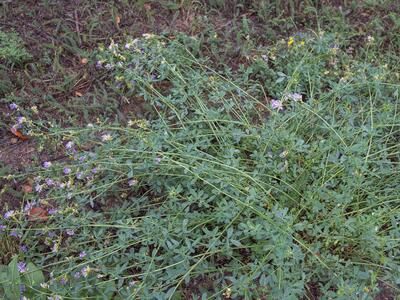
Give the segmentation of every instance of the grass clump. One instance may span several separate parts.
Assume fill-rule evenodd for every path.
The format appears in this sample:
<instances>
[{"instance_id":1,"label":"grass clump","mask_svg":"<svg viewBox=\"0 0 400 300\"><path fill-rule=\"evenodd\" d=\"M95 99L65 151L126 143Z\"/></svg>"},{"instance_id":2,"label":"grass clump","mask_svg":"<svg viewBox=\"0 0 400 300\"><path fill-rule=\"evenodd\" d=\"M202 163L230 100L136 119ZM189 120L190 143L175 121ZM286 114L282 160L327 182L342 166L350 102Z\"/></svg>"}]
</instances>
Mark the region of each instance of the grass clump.
<instances>
[{"instance_id":1,"label":"grass clump","mask_svg":"<svg viewBox=\"0 0 400 300\"><path fill-rule=\"evenodd\" d=\"M50 128L46 137L57 142L66 154L64 163L46 163L39 169L33 169L36 195L27 197L25 211L14 212L3 221L8 230L19 232L30 251L20 255L27 261L33 261L46 271L48 280L38 289L30 290L31 295L46 294L74 297L162 299L253 299L267 297L273 299L297 299L307 296L310 286L317 286L321 294L331 299L372 299L382 284L396 288L399 276L398 218L399 178L398 112L399 108L398 84L387 69L364 61L355 61L345 50L346 44L333 35L306 34L258 51L248 69L225 73L214 71L206 57L197 57L195 38L178 35L173 41L161 36L150 35L100 47L96 66L109 80L108 84L125 96L143 99L151 108L144 119L133 119L122 125L99 121L84 128ZM34 206L47 211L45 220L32 222L25 215Z\"/></svg>"}]
</instances>

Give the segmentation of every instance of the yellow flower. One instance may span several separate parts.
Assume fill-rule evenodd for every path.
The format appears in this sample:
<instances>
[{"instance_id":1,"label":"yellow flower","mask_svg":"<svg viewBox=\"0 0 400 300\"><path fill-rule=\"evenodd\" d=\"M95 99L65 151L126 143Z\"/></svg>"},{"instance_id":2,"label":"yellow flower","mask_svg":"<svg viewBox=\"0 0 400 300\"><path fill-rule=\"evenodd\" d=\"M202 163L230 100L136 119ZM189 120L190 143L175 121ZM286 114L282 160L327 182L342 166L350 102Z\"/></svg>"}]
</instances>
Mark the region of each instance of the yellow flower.
<instances>
[{"instance_id":1,"label":"yellow flower","mask_svg":"<svg viewBox=\"0 0 400 300\"><path fill-rule=\"evenodd\" d=\"M300 43L301 46L305 45L305 41L303 39Z\"/></svg>"},{"instance_id":2,"label":"yellow flower","mask_svg":"<svg viewBox=\"0 0 400 300\"><path fill-rule=\"evenodd\" d=\"M290 46L294 43L294 38L292 37L290 37L287 43L289 47Z\"/></svg>"}]
</instances>

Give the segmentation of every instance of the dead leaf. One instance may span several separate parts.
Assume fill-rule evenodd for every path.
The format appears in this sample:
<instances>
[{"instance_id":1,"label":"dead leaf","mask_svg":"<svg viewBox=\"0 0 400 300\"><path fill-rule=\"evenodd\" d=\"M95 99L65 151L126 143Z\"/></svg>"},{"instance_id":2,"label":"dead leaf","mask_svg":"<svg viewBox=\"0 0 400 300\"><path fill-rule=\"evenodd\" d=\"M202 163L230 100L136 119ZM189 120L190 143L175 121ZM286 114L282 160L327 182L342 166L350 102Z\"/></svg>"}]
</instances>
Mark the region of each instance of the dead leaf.
<instances>
[{"instance_id":1,"label":"dead leaf","mask_svg":"<svg viewBox=\"0 0 400 300\"><path fill-rule=\"evenodd\" d=\"M81 60L81 64L85 65L86 64L88 63L88 59L86 58L82 58Z\"/></svg>"},{"instance_id":2,"label":"dead leaf","mask_svg":"<svg viewBox=\"0 0 400 300\"><path fill-rule=\"evenodd\" d=\"M28 220L31 221L43 221L41 222L47 221L48 217L48 211L40 207L35 207L30 210L28 214Z\"/></svg>"},{"instance_id":3,"label":"dead leaf","mask_svg":"<svg viewBox=\"0 0 400 300\"><path fill-rule=\"evenodd\" d=\"M25 185L22 185L22 191L25 193L31 193L32 191L32 186L27 184L23 184Z\"/></svg>"},{"instance_id":4,"label":"dead leaf","mask_svg":"<svg viewBox=\"0 0 400 300\"><path fill-rule=\"evenodd\" d=\"M80 97L84 96L83 95L80 91L75 91L75 96Z\"/></svg>"},{"instance_id":5,"label":"dead leaf","mask_svg":"<svg viewBox=\"0 0 400 300\"><path fill-rule=\"evenodd\" d=\"M152 6L151 8L151 4L147 3L144 4L144 9L147 10L151 10Z\"/></svg>"},{"instance_id":6,"label":"dead leaf","mask_svg":"<svg viewBox=\"0 0 400 300\"><path fill-rule=\"evenodd\" d=\"M11 127L10 131L17 137L22 140L24 141L29 139L28 138L28 137L23 135L23 134L14 127Z\"/></svg>"},{"instance_id":7,"label":"dead leaf","mask_svg":"<svg viewBox=\"0 0 400 300\"><path fill-rule=\"evenodd\" d=\"M121 21L121 18L118 14L116 17L116 21L115 19L117 25L119 25Z\"/></svg>"}]
</instances>

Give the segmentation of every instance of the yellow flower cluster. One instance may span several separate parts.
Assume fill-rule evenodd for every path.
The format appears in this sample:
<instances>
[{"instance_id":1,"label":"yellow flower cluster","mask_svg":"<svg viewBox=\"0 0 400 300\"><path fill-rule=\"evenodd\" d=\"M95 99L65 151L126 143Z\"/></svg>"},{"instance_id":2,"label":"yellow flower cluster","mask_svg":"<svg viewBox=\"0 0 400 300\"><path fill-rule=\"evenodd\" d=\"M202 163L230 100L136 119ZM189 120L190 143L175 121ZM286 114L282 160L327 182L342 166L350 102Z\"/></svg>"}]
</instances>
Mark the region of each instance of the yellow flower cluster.
<instances>
[{"instance_id":1,"label":"yellow flower cluster","mask_svg":"<svg viewBox=\"0 0 400 300\"><path fill-rule=\"evenodd\" d=\"M290 36L292 37L289 37L289 39L287 43L288 47L292 47L290 46L295 45L295 41L294 37ZM301 46L305 45L305 41L303 40L302 40L297 43L297 44Z\"/></svg>"}]
</instances>

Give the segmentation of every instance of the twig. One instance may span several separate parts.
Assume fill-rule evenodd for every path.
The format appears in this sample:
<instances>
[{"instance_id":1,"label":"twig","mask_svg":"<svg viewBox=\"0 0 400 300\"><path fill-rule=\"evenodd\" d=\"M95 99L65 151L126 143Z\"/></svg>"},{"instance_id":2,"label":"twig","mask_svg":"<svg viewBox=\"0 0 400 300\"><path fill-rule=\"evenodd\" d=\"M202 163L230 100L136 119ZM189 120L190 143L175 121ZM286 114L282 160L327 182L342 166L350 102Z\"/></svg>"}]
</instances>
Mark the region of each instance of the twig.
<instances>
[{"instance_id":1,"label":"twig","mask_svg":"<svg viewBox=\"0 0 400 300\"><path fill-rule=\"evenodd\" d=\"M77 10L74 11L75 23L76 31L78 39L79 46L83 45L82 44L81 38L80 35L79 23L78 19Z\"/></svg>"}]
</instances>

